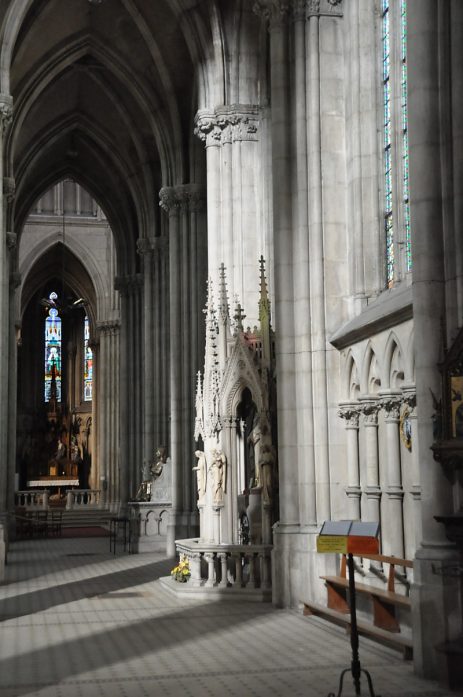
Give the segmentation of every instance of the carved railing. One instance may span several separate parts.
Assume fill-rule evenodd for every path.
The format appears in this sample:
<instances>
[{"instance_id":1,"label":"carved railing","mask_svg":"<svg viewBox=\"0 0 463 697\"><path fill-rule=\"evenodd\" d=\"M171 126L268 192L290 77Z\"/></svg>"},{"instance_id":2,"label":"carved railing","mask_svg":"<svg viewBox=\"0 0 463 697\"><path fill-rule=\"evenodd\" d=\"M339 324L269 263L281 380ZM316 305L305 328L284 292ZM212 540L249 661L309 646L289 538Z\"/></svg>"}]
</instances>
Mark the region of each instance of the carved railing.
<instances>
[{"instance_id":1,"label":"carved railing","mask_svg":"<svg viewBox=\"0 0 463 697\"><path fill-rule=\"evenodd\" d=\"M191 575L188 582L189 587L216 588L221 590L231 589L235 591L259 589L266 596L271 597L271 557L272 545L254 545L214 544L203 542L198 539L176 540L176 547L180 556L188 559Z\"/></svg>"},{"instance_id":2,"label":"carved railing","mask_svg":"<svg viewBox=\"0 0 463 697\"><path fill-rule=\"evenodd\" d=\"M32 509L48 509L49 498L50 492L47 490L32 491L32 490L15 491L15 505L16 507Z\"/></svg>"},{"instance_id":3,"label":"carved railing","mask_svg":"<svg viewBox=\"0 0 463 697\"><path fill-rule=\"evenodd\" d=\"M101 491L99 490L85 489L72 489L67 491L66 498L66 510L79 510L93 508L99 508L102 502Z\"/></svg>"}]
</instances>

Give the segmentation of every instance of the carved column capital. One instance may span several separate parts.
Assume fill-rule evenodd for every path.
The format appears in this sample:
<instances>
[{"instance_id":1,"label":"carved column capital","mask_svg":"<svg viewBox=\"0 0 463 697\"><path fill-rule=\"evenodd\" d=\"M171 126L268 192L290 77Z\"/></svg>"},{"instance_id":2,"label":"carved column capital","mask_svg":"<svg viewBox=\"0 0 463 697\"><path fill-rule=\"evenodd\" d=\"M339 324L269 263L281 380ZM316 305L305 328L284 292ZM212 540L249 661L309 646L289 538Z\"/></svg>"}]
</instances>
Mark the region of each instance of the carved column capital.
<instances>
[{"instance_id":1,"label":"carved column capital","mask_svg":"<svg viewBox=\"0 0 463 697\"><path fill-rule=\"evenodd\" d=\"M280 28L287 23L288 17L290 10L290 0L255 0L253 7L253 12L264 19L268 24L270 31Z\"/></svg>"},{"instance_id":2,"label":"carved column capital","mask_svg":"<svg viewBox=\"0 0 463 697\"><path fill-rule=\"evenodd\" d=\"M142 238L138 238L136 242L137 252L140 256L149 255L153 250L152 241L148 238L144 237Z\"/></svg>"},{"instance_id":3,"label":"carved column capital","mask_svg":"<svg viewBox=\"0 0 463 697\"><path fill-rule=\"evenodd\" d=\"M0 94L0 115L1 127L3 135L4 135L6 131L12 120L13 114L13 100L12 96L4 94Z\"/></svg>"},{"instance_id":4,"label":"carved column capital","mask_svg":"<svg viewBox=\"0 0 463 697\"><path fill-rule=\"evenodd\" d=\"M257 141L260 115L260 109L257 105L237 104L220 106L211 111L202 110L197 112L195 119L195 134L206 143L206 147L213 145L218 146L227 143L246 141Z\"/></svg>"},{"instance_id":5,"label":"carved column capital","mask_svg":"<svg viewBox=\"0 0 463 697\"><path fill-rule=\"evenodd\" d=\"M17 242L17 234L13 232L7 231L6 234L6 243L8 250L12 250L16 248Z\"/></svg>"},{"instance_id":6,"label":"carved column capital","mask_svg":"<svg viewBox=\"0 0 463 697\"><path fill-rule=\"evenodd\" d=\"M186 184L173 187L163 187L159 193L160 201L159 205L170 215L174 215L178 214L180 210L196 212L202 209L205 203L205 194L204 190L200 185L194 184Z\"/></svg>"},{"instance_id":7,"label":"carved column capital","mask_svg":"<svg viewBox=\"0 0 463 697\"><path fill-rule=\"evenodd\" d=\"M175 187L162 187L159 193L159 204L161 208L167 212L169 216L174 215L178 215L180 208L180 202L177 197Z\"/></svg>"},{"instance_id":8,"label":"carved column capital","mask_svg":"<svg viewBox=\"0 0 463 697\"><path fill-rule=\"evenodd\" d=\"M120 327L120 320L105 320L103 321L99 321L96 326L97 330L100 334L108 335L109 334L113 335L119 331Z\"/></svg>"},{"instance_id":9,"label":"carved column capital","mask_svg":"<svg viewBox=\"0 0 463 697\"><path fill-rule=\"evenodd\" d=\"M400 395L397 393L389 393L391 394L381 395L381 407L385 410L386 414L386 422L399 422L400 418L400 412L401 404Z\"/></svg>"},{"instance_id":10,"label":"carved column capital","mask_svg":"<svg viewBox=\"0 0 463 697\"><path fill-rule=\"evenodd\" d=\"M306 0L307 6L306 5L307 18L314 16L343 16L343 0Z\"/></svg>"},{"instance_id":11,"label":"carved column capital","mask_svg":"<svg viewBox=\"0 0 463 697\"><path fill-rule=\"evenodd\" d=\"M377 427L378 423L378 413L380 406L379 402L375 399L376 400L364 400L361 405L361 411L364 416L364 426L374 427L373 426Z\"/></svg>"},{"instance_id":12,"label":"carved column capital","mask_svg":"<svg viewBox=\"0 0 463 697\"><path fill-rule=\"evenodd\" d=\"M344 404L339 404L340 408L338 412L339 417L346 420L346 429L359 429L359 418L361 411L360 405L352 403L346 403Z\"/></svg>"},{"instance_id":13,"label":"carved column capital","mask_svg":"<svg viewBox=\"0 0 463 697\"><path fill-rule=\"evenodd\" d=\"M212 146L219 146L221 143L221 139L222 135L220 126L218 124L216 115L214 111L201 110L195 115L194 134L197 136L205 143L206 148Z\"/></svg>"},{"instance_id":14,"label":"carved column capital","mask_svg":"<svg viewBox=\"0 0 463 697\"><path fill-rule=\"evenodd\" d=\"M3 177L3 194L9 204L14 200L15 194L15 179L12 177Z\"/></svg>"}]
</instances>

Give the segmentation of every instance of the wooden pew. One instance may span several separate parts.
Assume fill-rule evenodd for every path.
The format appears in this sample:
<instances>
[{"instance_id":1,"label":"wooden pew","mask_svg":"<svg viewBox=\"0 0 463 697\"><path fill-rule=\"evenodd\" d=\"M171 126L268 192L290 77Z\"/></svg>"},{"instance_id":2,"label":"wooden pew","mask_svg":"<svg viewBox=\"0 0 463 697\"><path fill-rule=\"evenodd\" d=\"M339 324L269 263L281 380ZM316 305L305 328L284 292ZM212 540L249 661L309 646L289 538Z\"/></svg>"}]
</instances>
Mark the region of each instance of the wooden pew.
<instances>
[{"instance_id":1,"label":"wooden pew","mask_svg":"<svg viewBox=\"0 0 463 697\"><path fill-rule=\"evenodd\" d=\"M397 617L396 608L409 610L411 606L408 594L398 593L396 586L396 568L413 568L413 561L393 556L379 555L354 555L354 557L375 562L388 567L387 578L385 588L381 588L374 585L356 582L356 595L364 595L370 599L373 613L373 624L363 621L358 621L359 629L359 634L366 635L401 651L405 658L412 658L412 641L407 637L397 636L401 631L399 622ZM327 607L321 606L315 603L303 601L304 615L315 614L341 625L350 626L350 611L348 603L348 585L346 556L342 554L340 572L338 576L321 576L327 588Z\"/></svg>"}]
</instances>

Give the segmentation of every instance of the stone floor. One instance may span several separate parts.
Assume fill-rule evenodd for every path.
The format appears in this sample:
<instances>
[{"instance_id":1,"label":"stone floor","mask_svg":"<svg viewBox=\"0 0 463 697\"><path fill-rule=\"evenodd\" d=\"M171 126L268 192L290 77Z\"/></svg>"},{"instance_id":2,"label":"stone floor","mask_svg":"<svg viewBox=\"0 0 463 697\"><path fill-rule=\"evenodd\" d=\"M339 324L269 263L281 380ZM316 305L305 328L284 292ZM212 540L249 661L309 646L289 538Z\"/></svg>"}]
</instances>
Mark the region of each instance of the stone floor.
<instances>
[{"instance_id":1,"label":"stone floor","mask_svg":"<svg viewBox=\"0 0 463 697\"><path fill-rule=\"evenodd\" d=\"M316 618L303 617L300 611L275 609L270 604L238 603L231 601L206 603L189 599L179 600L162 588L157 578L168 574L173 562L155 554L128 555L119 546L115 556L109 553L109 540L105 538L22 540L10 546L6 583L0 586L0 697L27 695L54 697L325 697L330 692L337 693L339 673L350 663L350 646L343 631ZM404 662L399 655L361 638L361 662L372 674L375 691L383 697L443 697L450 694L436 684L414 677L410 663ZM342 697L355 694L349 675ZM369 694L364 684L361 694Z\"/></svg>"}]
</instances>

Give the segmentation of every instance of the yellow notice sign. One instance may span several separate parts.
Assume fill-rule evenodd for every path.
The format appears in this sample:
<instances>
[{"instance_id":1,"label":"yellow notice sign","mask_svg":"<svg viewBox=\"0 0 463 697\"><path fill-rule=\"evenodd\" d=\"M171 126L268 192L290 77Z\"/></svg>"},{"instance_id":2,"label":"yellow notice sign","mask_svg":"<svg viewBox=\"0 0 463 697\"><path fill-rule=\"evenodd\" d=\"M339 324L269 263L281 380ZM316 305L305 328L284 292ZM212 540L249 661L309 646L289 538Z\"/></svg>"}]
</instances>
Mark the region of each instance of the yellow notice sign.
<instances>
[{"instance_id":1,"label":"yellow notice sign","mask_svg":"<svg viewBox=\"0 0 463 697\"><path fill-rule=\"evenodd\" d=\"M329 535L319 535L317 538L317 552L322 553L340 553L347 554L347 536Z\"/></svg>"}]
</instances>

